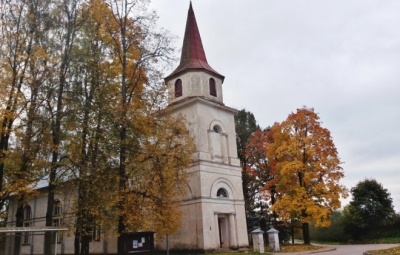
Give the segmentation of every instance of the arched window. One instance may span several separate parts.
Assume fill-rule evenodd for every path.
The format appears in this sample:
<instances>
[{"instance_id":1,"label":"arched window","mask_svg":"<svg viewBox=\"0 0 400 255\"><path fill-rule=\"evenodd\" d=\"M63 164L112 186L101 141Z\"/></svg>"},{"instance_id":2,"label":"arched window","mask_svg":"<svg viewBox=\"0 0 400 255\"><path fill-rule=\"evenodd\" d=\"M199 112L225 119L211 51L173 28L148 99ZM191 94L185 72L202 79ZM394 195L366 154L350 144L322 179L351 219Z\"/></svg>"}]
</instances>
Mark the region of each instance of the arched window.
<instances>
[{"instance_id":1,"label":"arched window","mask_svg":"<svg viewBox=\"0 0 400 255\"><path fill-rule=\"evenodd\" d=\"M181 79L177 79L175 82L174 90L175 92L175 96L176 98L182 96L182 83Z\"/></svg>"},{"instance_id":2,"label":"arched window","mask_svg":"<svg viewBox=\"0 0 400 255\"><path fill-rule=\"evenodd\" d=\"M215 96L215 97L217 96L216 87L215 80L212 78L210 78L209 81L209 86L210 94L211 96Z\"/></svg>"},{"instance_id":3,"label":"arched window","mask_svg":"<svg viewBox=\"0 0 400 255\"><path fill-rule=\"evenodd\" d=\"M228 195L227 191L223 188L219 188L217 191L217 197L222 198L227 198L228 196Z\"/></svg>"},{"instance_id":4,"label":"arched window","mask_svg":"<svg viewBox=\"0 0 400 255\"><path fill-rule=\"evenodd\" d=\"M28 205L24 207L24 220L31 220L32 216L31 209L32 208Z\"/></svg>"},{"instance_id":5,"label":"arched window","mask_svg":"<svg viewBox=\"0 0 400 255\"><path fill-rule=\"evenodd\" d=\"M221 134L222 133L221 128L220 126L216 125L214 125L213 130L216 134L217 133Z\"/></svg>"},{"instance_id":6,"label":"arched window","mask_svg":"<svg viewBox=\"0 0 400 255\"><path fill-rule=\"evenodd\" d=\"M53 226L62 226L62 218L61 216L62 212L62 208L61 203L59 200L55 200L54 202L53 213ZM56 236L54 232L52 235L52 243L61 243L62 236L62 232L59 232Z\"/></svg>"},{"instance_id":7,"label":"arched window","mask_svg":"<svg viewBox=\"0 0 400 255\"><path fill-rule=\"evenodd\" d=\"M32 211L30 206L28 205L27 204L24 208L23 215L23 226L26 227L31 227L32 225ZM25 245L29 245L30 243L30 232L25 232L23 235L23 244Z\"/></svg>"},{"instance_id":8,"label":"arched window","mask_svg":"<svg viewBox=\"0 0 400 255\"><path fill-rule=\"evenodd\" d=\"M55 200L54 203L53 214L54 216L58 216L61 215L61 202L59 200Z\"/></svg>"}]
</instances>

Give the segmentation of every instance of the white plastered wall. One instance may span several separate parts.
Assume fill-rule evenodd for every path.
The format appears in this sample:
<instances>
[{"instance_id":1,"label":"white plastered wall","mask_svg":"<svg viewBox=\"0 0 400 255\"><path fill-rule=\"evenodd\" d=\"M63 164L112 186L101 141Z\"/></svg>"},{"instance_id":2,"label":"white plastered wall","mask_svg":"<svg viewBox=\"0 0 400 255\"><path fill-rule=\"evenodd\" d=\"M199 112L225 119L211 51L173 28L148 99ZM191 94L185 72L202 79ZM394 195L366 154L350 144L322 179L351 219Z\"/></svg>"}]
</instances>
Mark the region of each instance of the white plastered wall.
<instances>
[{"instance_id":1,"label":"white plastered wall","mask_svg":"<svg viewBox=\"0 0 400 255\"><path fill-rule=\"evenodd\" d=\"M222 80L208 73L201 71L190 71L192 72L187 72L175 78L170 80L167 82L168 90L168 103L171 104L176 102L186 97L203 96L208 98L223 103ZM175 83L177 79L182 79L182 96L175 99L174 87ZM209 84L209 79L212 78L215 80L216 90L217 96L215 97L210 95Z\"/></svg>"},{"instance_id":2,"label":"white plastered wall","mask_svg":"<svg viewBox=\"0 0 400 255\"><path fill-rule=\"evenodd\" d=\"M189 198L185 199L182 206L183 215L181 229L174 235L170 236L170 248L175 249L190 249L211 250L220 249L219 229L218 220L222 219L222 231L225 247L248 247L248 242L246 220L245 216L240 163L237 157L237 153L234 117L236 111L222 104L222 91L221 80L215 79L217 83L217 93L220 97L220 103L208 99L208 80L211 76L207 73L185 73L179 77L182 81L183 93L182 97L170 99L170 103L183 100L171 106L174 114L184 114L191 124L190 129L194 136L197 149L193 156L194 164L188 171L192 174L189 184L191 193ZM216 195L218 188L224 188L228 194L228 198L221 198ZM191 88L187 83L197 79L202 86L198 89ZM174 84L175 78L168 83L171 89ZM218 126L218 133L213 129ZM200 96L192 98L190 96Z\"/></svg>"}]
</instances>

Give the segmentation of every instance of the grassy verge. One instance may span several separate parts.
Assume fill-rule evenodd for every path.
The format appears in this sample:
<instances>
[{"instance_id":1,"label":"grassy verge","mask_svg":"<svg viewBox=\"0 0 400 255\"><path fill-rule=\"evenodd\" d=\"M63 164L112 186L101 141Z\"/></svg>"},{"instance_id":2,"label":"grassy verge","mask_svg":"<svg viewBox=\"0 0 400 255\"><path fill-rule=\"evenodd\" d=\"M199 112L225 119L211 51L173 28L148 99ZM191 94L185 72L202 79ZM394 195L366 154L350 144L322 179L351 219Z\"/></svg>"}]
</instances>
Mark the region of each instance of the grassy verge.
<instances>
[{"instance_id":1,"label":"grassy verge","mask_svg":"<svg viewBox=\"0 0 400 255\"><path fill-rule=\"evenodd\" d=\"M343 245L347 243L338 242L334 242L322 241L316 241L312 240L312 243L319 244L334 245Z\"/></svg>"},{"instance_id":2,"label":"grassy verge","mask_svg":"<svg viewBox=\"0 0 400 255\"><path fill-rule=\"evenodd\" d=\"M346 242L330 242L324 241L312 240L312 243L321 244L339 245L354 244L381 244L400 243L400 236L395 236L397 237L384 237L368 239L356 240L350 240Z\"/></svg>"},{"instance_id":3,"label":"grassy verge","mask_svg":"<svg viewBox=\"0 0 400 255\"><path fill-rule=\"evenodd\" d=\"M250 255L259 255L260 253L250 251L246 252L237 252L234 251L230 252L220 252L206 253L208 254L225 255L243 254ZM204 255L204 253L189 253L185 255ZM182 253L176 253L170 252L169 255L182 255ZM168 253L164 252L158 252L160 253L156 253L156 255L165 255ZM262 253L265 255L271 255L271 253Z\"/></svg>"},{"instance_id":4,"label":"grassy verge","mask_svg":"<svg viewBox=\"0 0 400 255\"><path fill-rule=\"evenodd\" d=\"M400 246L396 247L388 249L380 250L376 250L368 251L368 253L373 254L386 254L395 255L400 254Z\"/></svg>"},{"instance_id":5,"label":"grassy verge","mask_svg":"<svg viewBox=\"0 0 400 255\"><path fill-rule=\"evenodd\" d=\"M399 243L400 241L400 236L395 236L397 237L386 237L378 238L367 240L364 241L367 243Z\"/></svg>"},{"instance_id":6,"label":"grassy verge","mask_svg":"<svg viewBox=\"0 0 400 255\"><path fill-rule=\"evenodd\" d=\"M284 245L280 245L280 252L285 253L299 252L320 250L324 248L323 246L319 246L300 244L282 244ZM252 251L251 247L248 251L225 251L208 253L206 254L227 255L234 255L234 254L238 255L242 254L251 255L259 255L260 253ZM199 255L204 253L191 252L193 253L179 253L171 251L170 250L169 255ZM268 246L265 246L265 251L264 255L272 255L270 250ZM159 251L154 254L158 255L167 255L166 251ZM144 254L142 255L146 255L148 254Z\"/></svg>"},{"instance_id":7,"label":"grassy verge","mask_svg":"<svg viewBox=\"0 0 400 255\"><path fill-rule=\"evenodd\" d=\"M301 244L285 244L280 246L281 250L281 252L289 252L287 253L297 252L312 251L319 250L323 248L322 246L318 246Z\"/></svg>"},{"instance_id":8,"label":"grassy verge","mask_svg":"<svg viewBox=\"0 0 400 255\"><path fill-rule=\"evenodd\" d=\"M249 251L233 251L235 250L229 251L211 252L207 253L207 254L224 255L234 255L234 254L238 255L242 254L251 255L259 255L260 253L252 251L252 249L247 250ZM186 253L179 252L175 252L171 251L170 250L169 255L204 255L204 253L190 252L192 253L184 252ZM156 250L155 255L165 255L167 254L166 251L157 251ZM268 253L268 247L264 247L267 249L265 249L266 253L262 253L265 255L271 255L271 253ZM148 254L144 254L142 255L146 255Z\"/></svg>"}]
</instances>

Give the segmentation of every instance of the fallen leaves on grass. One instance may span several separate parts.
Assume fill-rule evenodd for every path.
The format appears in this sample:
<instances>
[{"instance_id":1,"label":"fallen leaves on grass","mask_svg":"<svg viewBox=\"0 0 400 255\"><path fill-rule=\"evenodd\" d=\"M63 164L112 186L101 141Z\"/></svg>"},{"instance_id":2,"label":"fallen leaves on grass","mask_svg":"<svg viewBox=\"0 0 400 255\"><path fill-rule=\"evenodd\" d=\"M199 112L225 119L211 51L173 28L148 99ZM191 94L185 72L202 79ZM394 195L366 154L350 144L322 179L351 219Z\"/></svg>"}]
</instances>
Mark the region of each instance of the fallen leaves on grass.
<instances>
[{"instance_id":1,"label":"fallen leaves on grass","mask_svg":"<svg viewBox=\"0 0 400 255\"><path fill-rule=\"evenodd\" d=\"M281 245L281 252L298 252L309 251L318 250L324 248L321 246L317 246L301 244L283 244L285 245Z\"/></svg>"},{"instance_id":2,"label":"fallen leaves on grass","mask_svg":"<svg viewBox=\"0 0 400 255\"><path fill-rule=\"evenodd\" d=\"M400 254L400 246L399 246L397 247L396 247L388 249L380 250L376 250L368 251L369 254L388 254L393 255Z\"/></svg>"}]
</instances>

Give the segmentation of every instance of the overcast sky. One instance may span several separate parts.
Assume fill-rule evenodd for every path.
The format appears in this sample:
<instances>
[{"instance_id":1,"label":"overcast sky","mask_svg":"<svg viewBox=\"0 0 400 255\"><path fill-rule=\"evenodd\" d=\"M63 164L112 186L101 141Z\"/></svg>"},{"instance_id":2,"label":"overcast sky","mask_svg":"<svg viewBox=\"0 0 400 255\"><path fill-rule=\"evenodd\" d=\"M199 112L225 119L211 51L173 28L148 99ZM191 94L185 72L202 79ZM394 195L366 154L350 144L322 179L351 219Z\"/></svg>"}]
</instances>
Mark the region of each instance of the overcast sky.
<instances>
[{"instance_id":1,"label":"overcast sky","mask_svg":"<svg viewBox=\"0 0 400 255\"><path fill-rule=\"evenodd\" d=\"M193 0L192 3L208 62L215 70L226 77L223 86L224 102L227 106L250 111L254 114L260 126L266 127L285 120L290 113L303 106L313 107L320 117L323 127L329 129L340 156L346 176L341 182L349 189L365 178L374 178L384 186L391 194L396 211L400 211L400 1L396 0L301 0ZM175 47L181 49L189 4L189 0L152 0L150 7L158 12L159 18L158 24L178 37ZM177 62L171 69L177 67Z\"/></svg>"}]
</instances>

